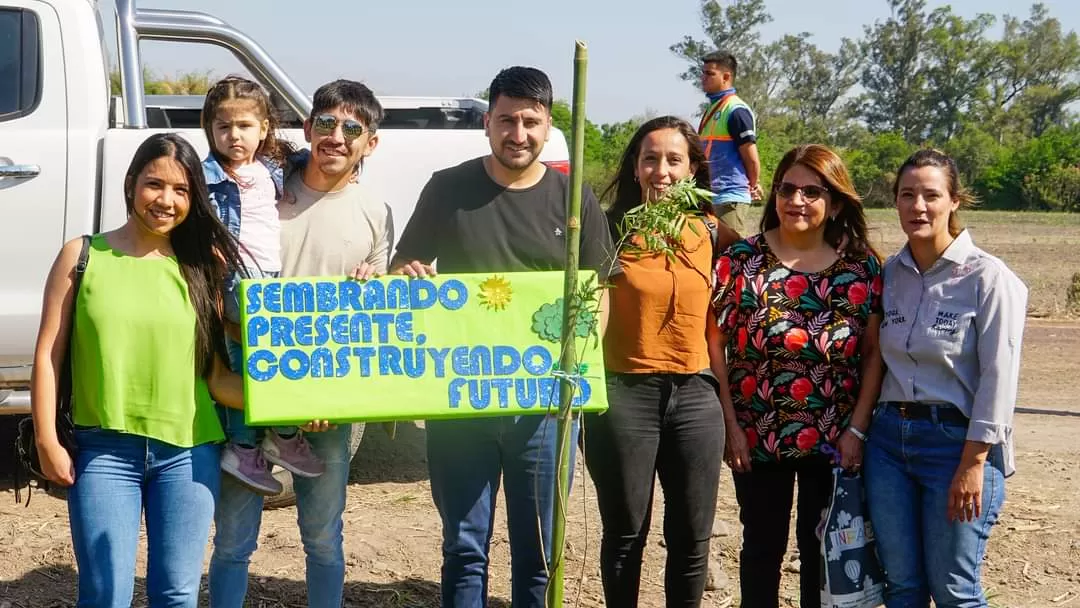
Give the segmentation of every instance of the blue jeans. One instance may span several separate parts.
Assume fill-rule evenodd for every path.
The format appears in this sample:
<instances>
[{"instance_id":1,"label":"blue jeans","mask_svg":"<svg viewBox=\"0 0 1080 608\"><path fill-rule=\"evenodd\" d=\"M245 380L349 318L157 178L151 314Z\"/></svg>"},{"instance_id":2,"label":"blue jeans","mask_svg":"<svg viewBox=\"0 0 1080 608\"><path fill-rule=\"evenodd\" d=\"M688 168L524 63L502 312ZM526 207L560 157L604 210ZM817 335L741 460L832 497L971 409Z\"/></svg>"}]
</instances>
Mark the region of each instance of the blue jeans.
<instances>
[{"instance_id":1,"label":"blue jeans","mask_svg":"<svg viewBox=\"0 0 1080 608\"><path fill-rule=\"evenodd\" d=\"M67 494L73 547L78 567L78 607L123 608L131 607L140 523L144 513L148 545L147 592L150 607L197 607L204 554L220 480L220 447L212 443L184 449L145 437L93 428L78 428L75 433L78 451L75 461L75 483Z\"/></svg>"},{"instance_id":2,"label":"blue jeans","mask_svg":"<svg viewBox=\"0 0 1080 608\"><path fill-rule=\"evenodd\" d=\"M258 442L258 427L251 427L246 424L243 410L218 406L218 412L223 428L229 441L246 446L255 446ZM240 324L240 306L239 297L241 274L235 271L225 280L224 313L226 320ZM226 336L226 342L231 370L239 374L244 375L244 362L241 344ZM277 278L280 272L262 272L256 267L246 269L251 278ZM275 427L275 431L280 435L294 435L298 428L293 427Z\"/></svg>"},{"instance_id":3,"label":"blue jeans","mask_svg":"<svg viewBox=\"0 0 1080 608\"><path fill-rule=\"evenodd\" d=\"M244 410L225 407L219 405L217 409L223 429L229 441L241 445L252 447L257 445L259 439L258 432L261 427L254 427L246 424ZM242 345L226 336L226 343L231 370L239 374L244 375L244 363ZM290 436L297 433L297 426L285 426L273 428L278 435Z\"/></svg>"},{"instance_id":4,"label":"blue jeans","mask_svg":"<svg viewBox=\"0 0 1080 608\"><path fill-rule=\"evenodd\" d=\"M935 408L932 419L904 419L894 408L879 405L875 411L864 460L864 470L869 511L878 542L878 552L887 576L886 601L887 608L927 608L931 597L939 608L982 608L988 605L981 586L980 570L991 528L998 519L1004 499L1003 453L1000 446L992 446L985 465L981 515L971 522L948 521L947 514L950 486L961 460L967 425L941 420Z\"/></svg>"},{"instance_id":5,"label":"blue jeans","mask_svg":"<svg viewBox=\"0 0 1080 608\"><path fill-rule=\"evenodd\" d=\"M501 473L505 488L511 557L511 604L516 608L544 608L548 566L551 557L552 527L555 495L557 419L546 414L480 419L431 421L426 422L428 462L432 495L443 524L443 559L441 583L441 605L445 608L483 608L487 606L489 550ZM571 440L575 447L578 426L575 420ZM574 451L572 447L570 468L573 472Z\"/></svg>"},{"instance_id":6,"label":"blue jeans","mask_svg":"<svg viewBox=\"0 0 1080 608\"><path fill-rule=\"evenodd\" d=\"M342 521L350 463L350 445L351 425L343 424L330 431L305 435L315 452L325 463L327 472L316 478L292 477L297 499L297 518L306 558L308 605L313 608L341 608L345 571L343 548ZM256 548L262 514L263 498L225 476L214 519L216 528L214 547L209 569L210 605L214 608L241 608L246 597L250 559Z\"/></svg>"}]
</instances>

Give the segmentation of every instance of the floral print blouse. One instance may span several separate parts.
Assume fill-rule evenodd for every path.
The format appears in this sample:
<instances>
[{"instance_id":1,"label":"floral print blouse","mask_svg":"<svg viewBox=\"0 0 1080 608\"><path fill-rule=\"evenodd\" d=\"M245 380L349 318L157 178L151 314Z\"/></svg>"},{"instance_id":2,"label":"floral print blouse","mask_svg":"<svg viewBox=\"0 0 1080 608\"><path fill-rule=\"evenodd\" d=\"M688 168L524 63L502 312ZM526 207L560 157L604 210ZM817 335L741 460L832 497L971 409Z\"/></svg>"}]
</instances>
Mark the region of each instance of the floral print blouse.
<instances>
[{"instance_id":1,"label":"floral print blouse","mask_svg":"<svg viewBox=\"0 0 1080 608\"><path fill-rule=\"evenodd\" d=\"M823 271L808 274L786 268L768 246L761 233L732 245L717 261L717 278L714 304L722 331L728 336L729 383L739 423L746 432L752 461L776 462L820 452L822 444L834 444L847 425L857 399L861 369L860 341L871 315L881 315L882 278L880 261L871 254L848 254Z\"/></svg>"}]
</instances>

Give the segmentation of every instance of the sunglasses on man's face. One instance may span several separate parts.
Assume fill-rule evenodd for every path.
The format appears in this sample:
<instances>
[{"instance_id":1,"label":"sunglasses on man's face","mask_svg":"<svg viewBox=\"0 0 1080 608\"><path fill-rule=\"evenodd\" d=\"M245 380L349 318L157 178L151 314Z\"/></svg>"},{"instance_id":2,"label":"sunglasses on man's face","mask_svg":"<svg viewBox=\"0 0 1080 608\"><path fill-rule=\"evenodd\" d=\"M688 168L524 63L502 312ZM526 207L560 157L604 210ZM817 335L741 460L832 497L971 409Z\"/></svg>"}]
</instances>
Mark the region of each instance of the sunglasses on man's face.
<instances>
[{"instance_id":1,"label":"sunglasses on man's face","mask_svg":"<svg viewBox=\"0 0 1080 608\"><path fill-rule=\"evenodd\" d=\"M334 133L339 123L342 125L342 134L346 141L350 142L358 138L366 132L367 128L360 122L353 119L346 119L341 121L336 117L330 114L321 114L316 116L312 120L312 130L317 134L321 136L328 136Z\"/></svg>"},{"instance_id":2,"label":"sunglasses on man's face","mask_svg":"<svg viewBox=\"0 0 1080 608\"><path fill-rule=\"evenodd\" d=\"M819 200L823 195L829 191L826 187L810 184L812 185L798 186L788 182L784 182L775 190L780 197L787 199L793 198L796 192L801 192L803 200L807 202L813 202Z\"/></svg>"}]
</instances>

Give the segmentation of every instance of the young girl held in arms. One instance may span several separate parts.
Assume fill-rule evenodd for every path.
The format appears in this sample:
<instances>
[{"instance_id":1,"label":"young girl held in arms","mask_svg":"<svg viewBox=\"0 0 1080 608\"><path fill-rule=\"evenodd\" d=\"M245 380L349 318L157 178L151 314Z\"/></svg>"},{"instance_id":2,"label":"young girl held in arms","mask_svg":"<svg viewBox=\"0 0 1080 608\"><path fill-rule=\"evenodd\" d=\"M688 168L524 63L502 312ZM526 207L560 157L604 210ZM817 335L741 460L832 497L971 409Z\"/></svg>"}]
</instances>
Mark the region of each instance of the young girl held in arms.
<instances>
[{"instance_id":1,"label":"young girl held in arms","mask_svg":"<svg viewBox=\"0 0 1080 608\"><path fill-rule=\"evenodd\" d=\"M276 277L280 271L280 227L276 205L283 192L283 169L288 156L293 150L289 143L276 137L277 121L268 95L257 83L238 77L228 77L216 83L207 94L202 113L202 125L212 150L203 163L210 200L223 223L238 240L244 267L235 271L226 281L224 304L230 365L235 372L241 373L244 365L239 337L239 312L238 295L240 278ZM266 429L259 443L259 429L247 425L242 410L219 408L229 442L222 454L221 469L256 492L268 495L280 493L283 486L272 476L269 463L276 464L296 475L307 477L320 476L326 468L297 427L277 427Z\"/></svg>"}]
</instances>

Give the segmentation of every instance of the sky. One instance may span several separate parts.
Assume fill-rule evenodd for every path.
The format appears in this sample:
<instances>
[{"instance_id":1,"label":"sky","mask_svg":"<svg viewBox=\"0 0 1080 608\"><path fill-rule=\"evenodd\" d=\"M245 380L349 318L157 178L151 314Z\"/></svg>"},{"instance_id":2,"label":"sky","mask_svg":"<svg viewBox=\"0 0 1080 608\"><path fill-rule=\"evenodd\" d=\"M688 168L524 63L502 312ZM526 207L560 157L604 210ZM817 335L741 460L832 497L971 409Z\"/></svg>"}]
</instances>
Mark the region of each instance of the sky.
<instances>
[{"instance_id":1,"label":"sky","mask_svg":"<svg viewBox=\"0 0 1080 608\"><path fill-rule=\"evenodd\" d=\"M310 0L306 2L270 0L137 0L139 8L182 9L210 13L250 36L270 54L300 87L310 94L322 83L341 77L364 81L379 95L471 96L486 88L497 71L510 65L531 65L546 71L552 80L556 98L571 98L575 39L588 44L587 116L595 123L616 122L647 113L693 117L703 99L700 92L677 76L688 66L668 49L686 36L703 39L699 0L547 0L541 3L518 0L379 0ZM887 0L767 0L766 5L774 20L762 28L762 39L768 43L788 33L811 32L816 45L833 52L844 37L861 38L864 25L889 17ZM243 71L228 50L200 45L149 41L141 45L144 64L160 75L207 69L219 76ZM1003 13L1026 18L1032 4L1021 0L927 0L929 9L949 3L955 12L968 18L982 12L998 16L996 37ZM1060 20L1064 30L1080 30L1080 3L1073 0L1044 0L1052 16ZM115 62L113 0L97 0L105 16L104 24Z\"/></svg>"}]
</instances>

